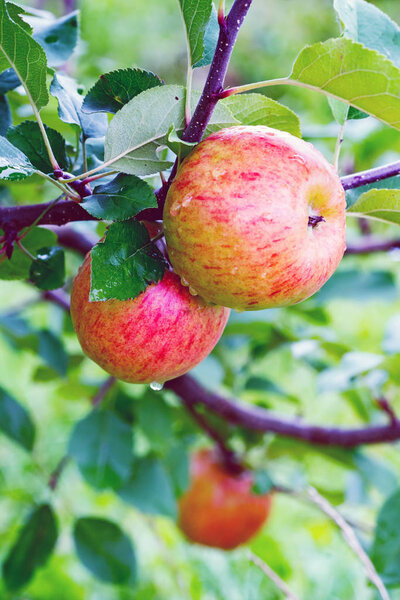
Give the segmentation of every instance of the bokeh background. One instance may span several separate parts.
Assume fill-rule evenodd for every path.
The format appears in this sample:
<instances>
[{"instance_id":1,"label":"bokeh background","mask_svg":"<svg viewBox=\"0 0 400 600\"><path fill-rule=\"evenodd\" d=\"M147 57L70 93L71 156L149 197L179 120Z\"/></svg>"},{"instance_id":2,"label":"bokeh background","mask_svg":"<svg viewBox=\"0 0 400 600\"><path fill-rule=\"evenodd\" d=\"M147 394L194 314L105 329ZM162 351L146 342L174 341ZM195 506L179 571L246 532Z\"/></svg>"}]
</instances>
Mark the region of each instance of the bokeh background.
<instances>
[{"instance_id":1,"label":"bokeh background","mask_svg":"<svg viewBox=\"0 0 400 600\"><path fill-rule=\"evenodd\" d=\"M54 556L21 594L11 594L0 586L1 600L277 600L283 596L249 560L247 547L226 554L186 543L171 518L145 513L122 501L114 492L94 489L84 480L73 461L68 464L53 494L46 485L50 474L66 451L73 426L89 412L91 398L105 378L105 373L82 355L68 318L58 307L38 302L38 293L26 283L0 281L0 384L30 410L38 430L34 452L29 454L2 435L0 439L0 563L33 503L50 500L58 513L60 536ZM193 373L208 387L249 402L316 423L348 426L384 422L387 416L377 409L375 399L383 394L400 410L400 250L381 254L345 257L335 277L313 298L295 308L233 314L223 339L211 355ZM399 486L400 460L398 443L351 451L315 447L272 435L258 435L230 429L225 432L238 452L244 452L250 466L267 468L276 482L293 487L312 484L351 521L368 548L377 512L384 499ZM82 41L65 69L87 89L100 74L116 68L137 66L154 71L168 83L184 83L186 62L184 33L176 0L85 0L80 3ZM368 585L360 563L343 541L335 525L317 509L296 498L276 494L270 520L251 546L304 600L348 600L376 598ZM337 36L340 31L331 0L254 0L234 52L227 81L231 85L288 75L297 52L305 45ZM134 418L135 449L141 455L152 449L158 456L166 456L177 442L187 449L207 443L171 394L121 384L106 400ZM106 585L95 579L77 560L71 537L73 519L83 515L99 515L117 521L135 542L141 578L135 588ZM399 159L400 134L369 118L348 123L340 164L342 175ZM326 99L310 91L269 87L268 94L299 113L304 137L313 142L331 160L338 130ZM35 180L20 184L0 187L0 202L12 205L40 202L55 197L52 189ZM349 245L358 243L366 231L385 238L398 237L397 229L382 224L362 225L349 218ZM43 112L45 122L63 132L72 141L70 129L57 120L54 98ZM400 23L400 2L385 0L375 4ZM23 98L13 91L14 115L21 121L30 115ZM82 259L68 251L67 264L69 283ZM91 236L102 235L102 226L81 224L76 227ZM64 3L43 1L39 6L63 15ZM204 69L196 72L194 87L200 87L207 73ZM41 347L34 341L41 330Z\"/></svg>"}]
</instances>

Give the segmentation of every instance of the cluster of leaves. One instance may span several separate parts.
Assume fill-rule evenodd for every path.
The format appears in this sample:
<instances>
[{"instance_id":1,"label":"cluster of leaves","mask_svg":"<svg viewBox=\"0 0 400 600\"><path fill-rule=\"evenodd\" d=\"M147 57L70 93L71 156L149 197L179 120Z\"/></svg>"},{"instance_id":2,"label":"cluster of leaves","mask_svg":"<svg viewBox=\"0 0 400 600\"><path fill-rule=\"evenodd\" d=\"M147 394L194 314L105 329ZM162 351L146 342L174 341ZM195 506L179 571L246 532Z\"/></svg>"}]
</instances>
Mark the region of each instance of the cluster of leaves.
<instances>
[{"instance_id":1,"label":"cluster of leaves","mask_svg":"<svg viewBox=\"0 0 400 600\"><path fill-rule=\"evenodd\" d=\"M159 281L165 266L145 227L134 218L143 210L157 207L156 197L147 179L169 168L189 150L180 138L185 125L186 89L179 85L167 85L153 73L139 69L119 70L104 74L84 97L75 82L53 70L69 58L77 42L78 16L76 12L57 20L44 11L25 9L1 0L0 61L0 176L5 184L45 176L57 181L38 122L31 119L13 126L7 98L21 84L35 114L48 104L47 81L51 80L50 95L57 99L61 131L66 123L76 140L74 144L57 130L44 126L59 167L75 177L88 170L102 173L105 163L119 174L110 174L80 203L94 218L113 222L93 252L92 300L136 297L150 281ZM367 423L381 417L373 398L382 394L395 395L399 387L398 370L400 352L397 319L391 321L382 347L355 351L353 340L332 339L333 312L325 308L345 295L349 299L391 302L399 295L394 269L374 265L363 272L355 263L340 270L311 302L279 312L234 315L228 326L225 340L196 375L207 384L223 385L257 405L296 412L307 406L312 416L317 408L306 404L310 391L297 383L303 375L310 387L317 386L317 399L331 394L345 402L351 414ZM111 490L117 498L141 512L176 519L178 499L188 482L187 446L193 430L172 398L148 391L135 400L119 389L75 424L65 450L77 465L84 480L97 491ZM341 37L305 48L297 58L288 81L328 93L333 113L339 123L371 115L399 129L399 27L367 1L334 0L343 29ZM396 524L399 501L395 472L364 452L314 449L282 439L266 440L260 436L235 429L228 431L220 421L217 425L240 451L256 447L278 472L284 457L299 462L310 454L325 465L333 461L353 476L347 497L369 503L377 489L388 498L381 510L370 554L386 585L399 586L399 533ZM130 585L138 577L134 546L122 525L94 514L75 519L70 530L79 559L95 576L107 582ZM36 385L52 384L60 377L67 381L70 395L82 371L82 357L70 354L52 328L34 327L14 313L0 317L0 330L11 347L39 357L33 374ZM57 517L51 502L36 504L7 548L3 564L4 585L12 591L23 587L52 554L58 539ZM43 290L60 287L65 277L64 255L51 231L35 227L22 233L22 247L16 245L10 260L0 259L0 279L27 279ZM228 97L219 103L205 134L231 124L263 124L301 135L298 117L290 109L258 93ZM211 0L181 1L191 69L210 64L219 28ZM398 224L398 177L376 189L376 185L348 193L350 211ZM33 451L36 434L35 420L17 400L10 388L0 390L0 430L27 451ZM274 540L261 538L252 549L268 561L273 561ZM333 501L342 501L345 492L328 486L326 479L318 487ZM93 379L90 384L78 386L79 397L94 393ZM190 98L192 112L200 94L192 92ZM265 477L260 473L259 489L265 489ZM337 313L349 318L348 307Z\"/></svg>"}]
</instances>

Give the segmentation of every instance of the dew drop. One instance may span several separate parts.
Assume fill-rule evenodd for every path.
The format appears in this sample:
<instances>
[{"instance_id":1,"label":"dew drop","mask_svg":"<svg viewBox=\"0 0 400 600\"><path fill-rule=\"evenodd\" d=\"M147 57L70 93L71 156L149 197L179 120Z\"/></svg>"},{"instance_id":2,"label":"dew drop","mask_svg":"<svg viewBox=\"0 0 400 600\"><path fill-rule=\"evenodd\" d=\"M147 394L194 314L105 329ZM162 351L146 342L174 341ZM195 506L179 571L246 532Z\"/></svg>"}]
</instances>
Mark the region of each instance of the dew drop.
<instances>
[{"instance_id":1,"label":"dew drop","mask_svg":"<svg viewBox=\"0 0 400 600\"><path fill-rule=\"evenodd\" d=\"M236 274L238 271L238 267L236 266L231 269L231 274Z\"/></svg>"},{"instance_id":2,"label":"dew drop","mask_svg":"<svg viewBox=\"0 0 400 600\"><path fill-rule=\"evenodd\" d=\"M190 203L192 199L192 196L187 196L182 202L182 207L187 207Z\"/></svg>"},{"instance_id":3,"label":"dew drop","mask_svg":"<svg viewBox=\"0 0 400 600\"><path fill-rule=\"evenodd\" d=\"M300 164L305 165L306 163L305 159L300 155L296 155L298 154L289 157L289 159L298 162Z\"/></svg>"},{"instance_id":4,"label":"dew drop","mask_svg":"<svg viewBox=\"0 0 400 600\"><path fill-rule=\"evenodd\" d=\"M181 203L177 202L176 202L171 206L170 210L170 214L173 216L176 216L180 210L181 208Z\"/></svg>"},{"instance_id":5,"label":"dew drop","mask_svg":"<svg viewBox=\"0 0 400 600\"><path fill-rule=\"evenodd\" d=\"M189 287L189 293L193 296L197 296L198 294L195 289L190 286Z\"/></svg>"},{"instance_id":6,"label":"dew drop","mask_svg":"<svg viewBox=\"0 0 400 600\"><path fill-rule=\"evenodd\" d=\"M187 281L185 277L182 276L181 278L181 282L183 286L187 287L189 286L189 282Z\"/></svg>"},{"instance_id":7,"label":"dew drop","mask_svg":"<svg viewBox=\"0 0 400 600\"><path fill-rule=\"evenodd\" d=\"M163 383L162 383L155 381L150 383L150 388L154 391L161 391L163 388Z\"/></svg>"}]
</instances>

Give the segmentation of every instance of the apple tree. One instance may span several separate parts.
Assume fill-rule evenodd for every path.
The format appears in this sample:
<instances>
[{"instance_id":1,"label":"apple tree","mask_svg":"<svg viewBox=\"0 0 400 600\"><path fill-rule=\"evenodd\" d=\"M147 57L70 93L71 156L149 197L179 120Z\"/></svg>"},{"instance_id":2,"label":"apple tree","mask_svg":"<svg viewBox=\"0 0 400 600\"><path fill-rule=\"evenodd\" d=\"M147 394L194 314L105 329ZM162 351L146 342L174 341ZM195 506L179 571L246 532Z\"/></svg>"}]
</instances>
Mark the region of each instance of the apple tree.
<instances>
[{"instance_id":1,"label":"apple tree","mask_svg":"<svg viewBox=\"0 0 400 600\"><path fill-rule=\"evenodd\" d=\"M124 20L139 31L148 14L157 33L164 27L162 13L166 5L181 26L186 68L180 82L144 65L100 69L85 48L85 34L107 45L109 9L95 5L105 32L87 26L96 19L89 2L79 11L65 0L62 13L0 0L0 430L1 434L0 595L6 599L94 598L117 599L277 598L301 599L400 598L399 458L400 318L398 261L400 189L400 26L378 7L365 0L326 1L330 35L293 50L291 70L274 73L258 48L236 77L229 70L233 49L240 51L242 25L268 29L269 2L257 0L183 0L170 4L130 3ZM264 272L260 238L275 267ZM303 191L312 181L313 205L304 206ZM120 46L116 27L113 48ZM85 66L76 64L86 51ZM281 10L286 21L296 17Z\"/></svg>"}]
</instances>

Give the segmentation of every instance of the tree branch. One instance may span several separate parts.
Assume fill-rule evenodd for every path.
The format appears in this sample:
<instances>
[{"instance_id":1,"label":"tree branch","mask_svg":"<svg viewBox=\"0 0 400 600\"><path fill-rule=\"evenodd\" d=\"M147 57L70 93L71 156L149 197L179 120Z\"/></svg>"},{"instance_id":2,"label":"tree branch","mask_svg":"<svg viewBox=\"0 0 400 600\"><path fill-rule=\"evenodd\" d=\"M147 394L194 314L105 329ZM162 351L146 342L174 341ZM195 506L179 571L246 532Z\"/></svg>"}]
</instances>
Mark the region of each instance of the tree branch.
<instances>
[{"instance_id":1,"label":"tree branch","mask_svg":"<svg viewBox=\"0 0 400 600\"><path fill-rule=\"evenodd\" d=\"M376 252L384 252L392 250L400 247L400 239L388 240L377 239L371 236L365 236L360 243L351 245L348 246L345 253L347 255L368 254Z\"/></svg>"},{"instance_id":2,"label":"tree branch","mask_svg":"<svg viewBox=\"0 0 400 600\"><path fill-rule=\"evenodd\" d=\"M165 388L174 391L176 395L182 399L188 398L195 403L200 403L232 424L241 426L248 429L260 432L270 432L305 441L314 444L348 447L355 447L359 445L395 441L400 439L400 423L398 419L385 425L380 425L361 428L351 428L329 427L305 424L301 419L289 419L279 416L268 410L253 406L244 405L209 391L204 388L191 376L187 374L175 379L168 381L164 384Z\"/></svg>"},{"instance_id":3,"label":"tree branch","mask_svg":"<svg viewBox=\"0 0 400 600\"><path fill-rule=\"evenodd\" d=\"M248 552L249 560L255 564L275 585L285 596L287 600L299 600L289 588L287 585L279 576L266 562L262 560L255 554L249 550Z\"/></svg>"},{"instance_id":4,"label":"tree branch","mask_svg":"<svg viewBox=\"0 0 400 600\"><path fill-rule=\"evenodd\" d=\"M12 230L17 232L33 223L53 201L52 202L39 204L7 207L0 206L0 228L4 231L8 231ZM70 200L61 200L45 214L38 224L45 225L64 225L69 222L78 221L98 220L85 211L79 204Z\"/></svg>"},{"instance_id":5,"label":"tree branch","mask_svg":"<svg viewBox=\"0 0 400 600\"><path fill-rule=\"evenodd\" d=\"M344 176L340 179L345 190L357 188L365 185L374 183L394 176L400 174L400 160L383 166Z\"/></svg>"}]
</instances>

